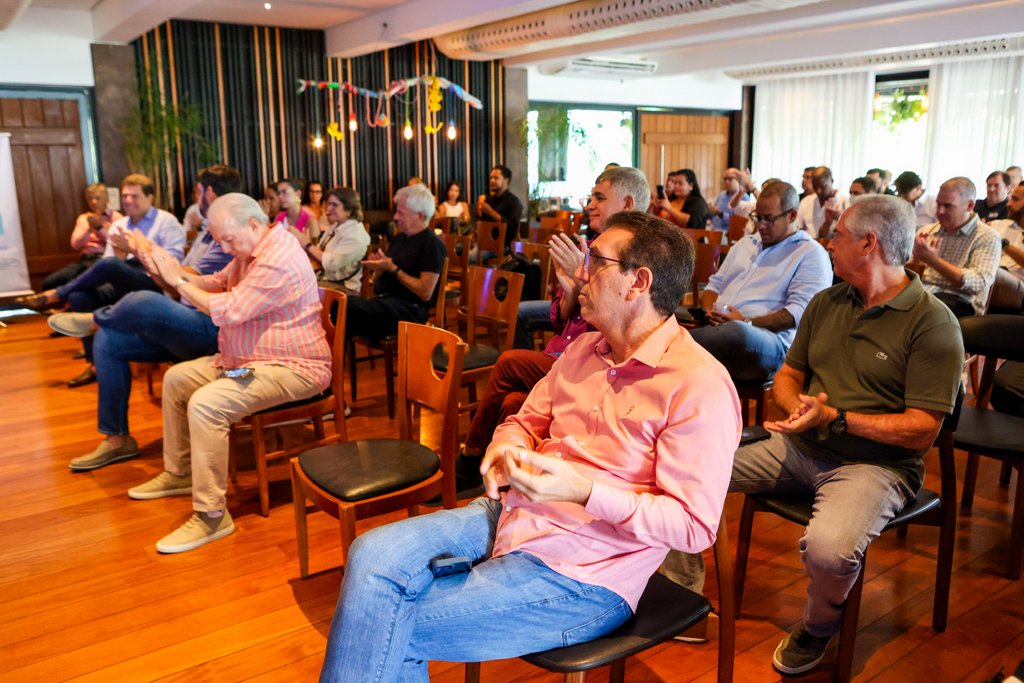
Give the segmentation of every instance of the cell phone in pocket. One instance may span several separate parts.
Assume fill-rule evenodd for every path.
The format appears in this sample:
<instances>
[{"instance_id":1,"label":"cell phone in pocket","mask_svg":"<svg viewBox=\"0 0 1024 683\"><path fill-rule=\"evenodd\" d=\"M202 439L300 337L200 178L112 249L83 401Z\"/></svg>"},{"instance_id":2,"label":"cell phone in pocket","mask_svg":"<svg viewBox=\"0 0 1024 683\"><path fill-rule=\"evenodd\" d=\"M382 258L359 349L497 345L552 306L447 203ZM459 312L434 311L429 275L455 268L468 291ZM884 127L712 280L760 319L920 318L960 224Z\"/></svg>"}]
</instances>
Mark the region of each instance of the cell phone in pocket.
<instances>
[{"instance_id":1,"label":"cell phone in pocket","mask_svg":"<svg viewBox=\"0 0 1024 683\"><path fill-rule=\"evenodd\" d=\"M244 380L250 378L254 373L254 368L250 367L242 367L240 368L227 368L222 371L220 375L223 378L239 380Z\"/></svg>"},{"instance_id":2,"label":"cell phone in pocket","mask_svg":"<svg viewBox=\"0 0 1024 683\"><path fill-rule=\"evenodd\" d=\"M430 561L430 566L434 577L440 577L460 573L469 572L472 566L470 559L466 556L457 556L453 557L441 557L435 558Z\"/></svg>"},{"instance_id":3,"label":"cell phone in pocket","mask_svg":"<svg viewBox=\"0 0 1024 683\"><path fill-rule=\"evenodd\" d=\"M771 433L759 425L754 425L752 426L744 427L741 432L740 445L745 445L766 439L771 437Z\"/></svg>"}]
</instances>

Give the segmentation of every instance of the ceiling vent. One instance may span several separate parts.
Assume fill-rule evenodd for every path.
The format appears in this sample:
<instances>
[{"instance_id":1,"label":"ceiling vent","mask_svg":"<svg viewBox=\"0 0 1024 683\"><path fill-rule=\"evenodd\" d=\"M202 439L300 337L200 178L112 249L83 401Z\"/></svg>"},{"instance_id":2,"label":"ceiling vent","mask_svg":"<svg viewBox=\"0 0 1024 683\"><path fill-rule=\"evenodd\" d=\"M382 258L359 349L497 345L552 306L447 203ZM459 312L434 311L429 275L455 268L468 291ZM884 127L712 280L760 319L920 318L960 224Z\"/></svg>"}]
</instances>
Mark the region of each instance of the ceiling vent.
<instances>
[{"instance_id":1,"label":"ceiling vent","mask_svg":"<svg viewBox=\"0 0 1024 683\"><path fill-rule=\"evenodd\" d=\"M613 80L633 79L651 76L657 71L657 62L646 60L618 58L583 57L570 59L567 63L551 68L541 68L541 72L550 75Z\"/></svg>"}]
</instances>

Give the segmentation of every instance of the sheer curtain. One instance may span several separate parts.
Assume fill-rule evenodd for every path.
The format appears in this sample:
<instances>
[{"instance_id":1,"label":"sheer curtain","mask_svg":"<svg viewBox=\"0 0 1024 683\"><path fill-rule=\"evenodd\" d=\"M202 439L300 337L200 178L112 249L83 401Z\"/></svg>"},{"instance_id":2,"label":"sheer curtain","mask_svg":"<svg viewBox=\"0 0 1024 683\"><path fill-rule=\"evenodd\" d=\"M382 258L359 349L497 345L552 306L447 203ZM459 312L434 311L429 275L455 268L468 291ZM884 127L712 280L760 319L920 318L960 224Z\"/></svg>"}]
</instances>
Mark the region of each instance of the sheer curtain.
<instances>
[{"instance_id":1,"label":"sheer curtain","mask_svg":"<svg viewBox=\"0 0 1024 683\"><path fill-rule=\"evenodd\" d=\"M799 189L803 168L812 165L826 165L831 168L838 188L845 193L853 179L862 175L867 170L866 160L873 111L874 75L871 71L765 81L756 84L752 160L752 171L758 182L773 176L789 182Z\"/></svg>"},{"instance_id":2,"label":"sheer curtain","mask_svg":"<svg viewBox=\"0 0 1024 683\"><path fill-rule=\"evenodd\" d=\"M979 198L985 195L985 179L991 171L1004 169L1011 164L1024 165L1024 117L1020 114L1024 103L1024 56L936 64L931 69L929 83L929 104L925 180L929 193L935 193L942 182L954 176L967 176L977 184Z\"/></svg>"}]
</instances>

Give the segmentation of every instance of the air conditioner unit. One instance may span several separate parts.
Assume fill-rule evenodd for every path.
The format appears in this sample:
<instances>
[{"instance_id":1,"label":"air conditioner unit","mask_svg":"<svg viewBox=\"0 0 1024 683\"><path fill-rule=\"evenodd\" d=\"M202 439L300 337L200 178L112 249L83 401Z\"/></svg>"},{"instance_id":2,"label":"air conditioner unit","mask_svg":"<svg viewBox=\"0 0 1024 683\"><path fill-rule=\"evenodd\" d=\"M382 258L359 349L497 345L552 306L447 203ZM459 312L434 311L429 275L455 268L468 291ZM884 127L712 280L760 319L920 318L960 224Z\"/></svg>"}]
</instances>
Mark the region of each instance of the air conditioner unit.
<instances>
[{"instance_id":1,"label":"air conditioner unit","mask_svg":"<svg viewBox=\"0 0 1024 683\"><path fill-rule=\"evenodd\" d=\"M546 73L550 75L616 80L641 78L653 75L657 69L657 62L637 59L616 58L580 57L571 59L566 63L550 69L541 69L542 73Z\"/></svg>"}]
</instances>

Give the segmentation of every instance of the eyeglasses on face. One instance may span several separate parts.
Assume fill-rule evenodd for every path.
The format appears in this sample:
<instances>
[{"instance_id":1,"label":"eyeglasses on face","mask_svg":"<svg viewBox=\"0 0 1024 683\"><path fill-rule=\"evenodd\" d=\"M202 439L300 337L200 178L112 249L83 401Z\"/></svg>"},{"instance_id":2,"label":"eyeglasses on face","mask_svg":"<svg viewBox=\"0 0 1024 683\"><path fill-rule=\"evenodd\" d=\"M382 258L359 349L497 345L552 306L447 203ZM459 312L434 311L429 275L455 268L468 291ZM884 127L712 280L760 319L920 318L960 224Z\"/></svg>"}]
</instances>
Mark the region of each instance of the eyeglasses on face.
<instances>
[{"instance_id":1,"label":"eyeglasses on face","mask_svg":"<svg viewBox=\"0 0 1024 683\"><path fill-rule=\"evenodd\" d=\"M785 210L776 215L764 214L760 214L753 210L749 215L750 220L757 224L770 225L775 223L778 219L787 215L790 210Z\"/></svg>"},{"instance_id":2,"label":"eyeglasses on face","mask_svg":"<svg viewBox=\"0 0 1024 683\"><path fill-rule=\"evenodd\" d=\"M607 265L612 263L616 263L628 267L625 261L604 256L598 254L592 253L588 244L584 242L584 252L583 269L588 275L593 276L601 268L601 264Z\"/></svg>"}]
</instances>

